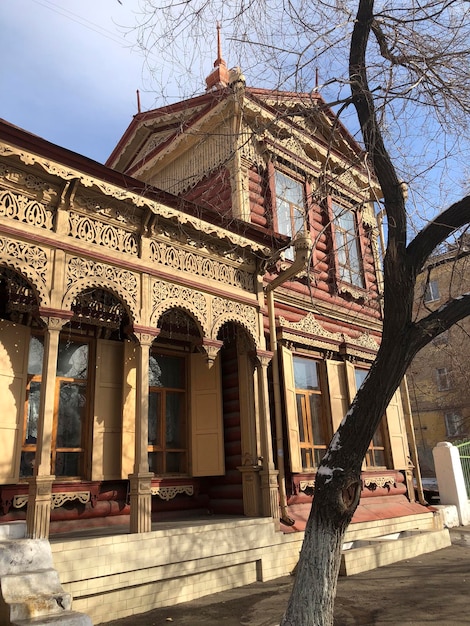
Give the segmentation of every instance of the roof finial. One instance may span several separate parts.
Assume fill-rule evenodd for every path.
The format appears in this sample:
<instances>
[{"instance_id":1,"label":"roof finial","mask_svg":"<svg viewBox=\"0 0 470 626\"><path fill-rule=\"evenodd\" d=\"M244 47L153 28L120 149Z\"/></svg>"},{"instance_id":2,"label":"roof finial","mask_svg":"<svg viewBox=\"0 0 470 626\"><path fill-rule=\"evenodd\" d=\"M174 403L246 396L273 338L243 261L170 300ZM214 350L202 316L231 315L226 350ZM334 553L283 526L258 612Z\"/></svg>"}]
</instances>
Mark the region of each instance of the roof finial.
<instances>
[{"instance_id":1,"label":"roof finial","mask_svg":"<svg viewBox=\"0 0 470 626\"><path fill-rule=\"evenodd\" d=\"M226 64L222 57L221 36L221 25L219 21L217 21L217 58L215 62L214 63L214 67L217 67L221 65L226 65Z\"/></svg>"},{"instance_id":2,"label":"roof finial","mask_svg":"<svg viewBox=\"0 0 470 626\"><path fill-rule=\"evenodd\" d=\"M217 58L213 65L215 69L206 79L206 91L227 87L229 80L229 74L225 60L222 58L221 43L221 26L219 21L217 21Z\"/></svg>"}]
</instances>

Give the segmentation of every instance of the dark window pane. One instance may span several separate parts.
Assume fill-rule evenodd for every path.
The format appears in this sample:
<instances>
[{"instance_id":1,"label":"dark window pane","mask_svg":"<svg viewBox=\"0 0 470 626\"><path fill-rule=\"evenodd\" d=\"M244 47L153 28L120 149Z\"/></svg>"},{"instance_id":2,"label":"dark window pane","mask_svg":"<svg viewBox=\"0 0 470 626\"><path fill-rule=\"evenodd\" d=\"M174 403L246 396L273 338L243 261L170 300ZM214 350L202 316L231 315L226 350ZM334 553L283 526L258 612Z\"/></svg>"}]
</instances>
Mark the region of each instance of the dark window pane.
<instances>
[{"instance_id":1,"label":"dark window pane","mask_svg":"<svg viewBox=\"0 0 470 626\"><path fill-rule=\"evenodd\" d=\"M58 362L57 365L57 376L68 378L87 379L88 353L88 345L74 342L68 342L59 344Z\"/></svg>"},{"instance_id":2,"label":"dark window pane","mask_svg":"<svg viewBox=\"0 0 470 626\"><path fill-rule=\"evenodd\" d=\"M56 457L55 474L58 476L79 476L81 473L80 463L82 455L82 453L78 452L57 452Z\"/></svg>"},{"instance_id":3,"label":"dark window pane","mask_svg":"<svg viewBox=\"0 0 470 626\"><path fill-rule=\"evenodd\" d=\"M149 396L148 419L148 445L161 445L160 435L161 429L161 393L150 392Z\"/></svg>"},{"instance_id":4,"label":"dark window pane","mask_svg":"<svg viewBox=\"0 0 470 626\"><path fill-rule=\"evenodd\" d=\"M185 471L185 454L181 453L170 452L166 454L166 473L181 473Z\"/></svg>"},{"instance_id":5,"label":"dark window pane","mask_svg":"<svg viewBox=\"0 0 470 626\"><path fill-rule=\"evenodd\" d=\"M304 412L304 406L303 395L299 394L296 394L297 411L299 431L299 439L302 443L307 441L307 434L305 433L303 416Z\"/></svg>"},{"instance_id":6,"label":"dark window pane","mask_svg":"<svg viewBox=\"0 0 470 626\"><path fill-rule=\"evenodd\" d=\"M37 440L37 430L39 414L40 388L41 383L32 381L30 385L28 396L28 409L26 431L24 444L34 444Z\"/></svg>"},{"instance_id":7,"label":"dark window pane","mask_svg":"<svg viewBox=\"0 0 470 626\"><path fill-rule=\"evenodd\" d=\"M183 358L164 355L154 355L150 355L149 368L149 386L155 386L169 388L183 389L185 385L184 366L185 362Z\"/></svg>"},{"instance_id":8,"label":"dark window pane","mask_svg":"<svg viewBox=\"0 0 470 626\"><path fill-rule=\"evenodd\" d=\"M185 435L183 411L183 398L182 394L168 392L166 395L166 448L182 448L185 444Z\"/></svg>"},{"instance_id":9,"label":"dark window pane","mask_svg":"<svg viewBox=\"0 0 470 626\"><path fill-rule=\"evenodd\" d=\"M29 350L28 367L28 374L33 376L42 374L43 359L44 349L43 341L44 341L42 336L37 337L33 335L30 340Z\"/></svg>"},{"instance_id":10,"label":"dark window pane","mask_svg":"<svg viewBox=\"0 0 470 626\"><path fill-rule=\"evenodd\" d=\"M313 443L316 445L326 444L326 440L325 435L323 431L321 417L321 399L320 395L315 395L311 394L310 397L310 409L312 425L313 439Z\"/></svg>"},{"instance_id":11,"label":"dark window pane","mask_svg":"<svg viewBox=\"0 0 470 626\"><path fill-rule=\"evenodd\" d=\"M60 387L59 412L58 416L57 435L56 444L57 448L69 447L81 447L82 443L82 425L85 419L86 405L86 387L84 384L72 383L62 383Z\"/></svg>"},{"instance_id":12,"label":"dark window pane","mask_svg":"<svg viewBox=\"0 0 470 626\"><path fill-rule=\"evenodd\" d=\"M25 477L32 476L35 463L35 452L22 451L21 455L20 468L20 476Z\"/></svg>"},{"instance_id":13,"label":"dark window pane","mask_svg":"<svg viewBox=\"0 0 470 626\"><path fill-rule=\"evenodd\" d=\"M149 471L158 474L162 474L164 470L163 469L163 452L150 452L148 455Z\"/></svg>"}]
</instances>

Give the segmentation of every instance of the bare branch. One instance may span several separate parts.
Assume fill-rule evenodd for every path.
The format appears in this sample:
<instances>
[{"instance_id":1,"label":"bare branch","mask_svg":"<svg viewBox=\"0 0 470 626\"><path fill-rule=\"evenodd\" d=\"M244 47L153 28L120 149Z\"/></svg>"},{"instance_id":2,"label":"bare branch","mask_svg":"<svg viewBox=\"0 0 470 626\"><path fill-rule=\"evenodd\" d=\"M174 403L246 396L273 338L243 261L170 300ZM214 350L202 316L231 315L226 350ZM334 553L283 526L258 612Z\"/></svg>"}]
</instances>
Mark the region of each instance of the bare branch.
<instances>
[{"instance_id":1,"label":"bare branch","mask_svg":"<svg viewBox=\"0 0 470 626\"><path fill-rule=\"evenodd\" d=\"M467 196L452 205L433 220L421 231L407 247L407 256L411 265L414 269L416 273L420 271L427 259L436 247L451 235L454 231L463 226L470 223L470 196Z\"/></svg>"}]
</instances>

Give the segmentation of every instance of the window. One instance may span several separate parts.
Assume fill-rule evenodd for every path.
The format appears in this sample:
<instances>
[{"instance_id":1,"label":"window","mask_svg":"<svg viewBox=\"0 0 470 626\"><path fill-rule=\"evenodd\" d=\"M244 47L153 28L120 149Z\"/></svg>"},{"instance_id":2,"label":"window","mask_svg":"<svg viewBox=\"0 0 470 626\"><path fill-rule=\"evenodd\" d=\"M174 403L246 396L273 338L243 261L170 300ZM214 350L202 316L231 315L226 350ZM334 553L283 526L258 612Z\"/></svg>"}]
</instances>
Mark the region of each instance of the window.
<instances>
[{"instance_id":1,"label":"window","mask_svg":"<svg viewBox=\"0 0 470 626\"><path fill-rule=\"evenodd\" d=\"M149 363L149 399L148 422L148 455L150 471L158 475L179 474L187 473L188 469L186 409L186 361L184 357L164 354L152 353Z\"/></svg>"},{"instance_id":2,"label":"window","mask_svg":"<svg viewBox=\"0 0 470 626\"><path fill-rule=\"evenodd\" d=\"M366 467L387 467L386 448L385 444L386 438L385 420L383 417L380 424L376 431L367 451L365 459ZM355 368L355 372L356 390L360 387L367 376L368 370L357 368Z\"/></svg>"},{"instance_id":3,"label":"window","mask_svg":"<svg viewBox=\"0 0 470 626\"><path fill-rule=\"evenodd\" d=\"M26 399L24 420L23 437L20 466L20 476L25 477L32 476L34 468L38 429L39 407L44 347L42 336L32 336L30 340L28 364L28 379L26 393Z\"/></svg>"},{"instance_id":4,"label":"window","mask_svg":"<svg viewBox=\"0 0 470 626\"><path fill-rule=\"evenodd\" d=\"M466 434L462 417L460 411L447 411L444 415L446 429L446 433L448 437L455 437Z\"/></svg>"},{"instance_id":5,"label":"window","mask_svg":"<svg viewBox=\"0 0 470 626\"><path fill-rule=\"evenodd\" d=\"M439 300L440 298L438 283L436 280L430 280L427 284L425 289L424 298L424 302L427 303Z\"/></svg>"},{"instance_id":6,"label":"window","mask_svg":"<svg viewBox=\"0 0 470 626\"><path fill-rule=\"evenodd\" d=\"M61 477L83 477L85 473L85 455L88 419L88 377L89 345L85 342L68 338L61 341L59 345L55 386L55 396L51 445L51 474ZM28 370L27 398L25 410L24 438L23 442L20 467L20 476L25 477L32 475L36 450L37 433L44 347L43 338L32 336L30 343Z\"/></svg>"},{"instance_id":7,"label":"window","mask_svg":"<svg viewBox=\"0 0 470 626\"><path fill-rule=\"evenodd\" d=\"M436 374L438 390L441 391L449 390L451 387L450 380L450 376L447 368L439 368L436 370Z\"/></svg>"},{"instance_id":8,"label":"window","mask_svg":"<svg viewBox=\"0 0 470 626\"><path fill-rule=\"evenodd\" d=\"M276 169L275 175L276 211L277 226L276 228L279 233L292 237L304 228L305 214L305 210L304 187L303 183L290 177ZM286 256L289 260L293 260L293 249L289 248L286 252Z\"/></svg>"},{"instance_id":9,"label":"window","mask_svg":"<svg viewBox=\"0 0 470 626\"><path fill-rule=\"evenodd\" d=\"M299 434L302 464L303 469L308 470L318 466L325 452L328 439L327 430L325 422L320 384L320 376L319 365L315 360L299 357L294 357L294 378L296 390L297 413L299 425Z\"/></svg>"},{"instance_id":10,"label":"window","mask_svg":"<svg viewBox=\"0 0 470 626\"><path fill-rule=\"evenodd\" d=\"M339 280L357 287L364 287L364 278L362 269L361 256L356 218L356 216L354 212L334 202L332 203L334 236L336 249L337 261L337 271Z\"/></svg>"}]
</instances>

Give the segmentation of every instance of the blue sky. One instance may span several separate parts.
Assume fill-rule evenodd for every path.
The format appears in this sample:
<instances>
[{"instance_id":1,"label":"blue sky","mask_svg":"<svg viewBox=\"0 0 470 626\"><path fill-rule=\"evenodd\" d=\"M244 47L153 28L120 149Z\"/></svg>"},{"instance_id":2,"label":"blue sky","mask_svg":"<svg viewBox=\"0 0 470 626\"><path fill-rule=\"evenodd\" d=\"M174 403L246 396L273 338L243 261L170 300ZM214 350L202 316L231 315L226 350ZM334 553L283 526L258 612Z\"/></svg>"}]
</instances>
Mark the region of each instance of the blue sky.
<instances>
[{"instance_id":1,"label":"blue sky","mask_svg":"<svg viewBox=\"0 0 470 626\"><path fill-rule=\"evenodd\" d=\"M142 111L164 104L153 89L152 78L144 57L133 45L136 33L126 31L134 25L139 7L139 0L78 0L0 0L0 52L2 60L0 72L0 117L48 140L104 163L137 111L136 89L140 90ZM154 67L158 66L156 59L148 59ZM208 62L208 74L212 65Z\"/></svg>"}]
</instances>

